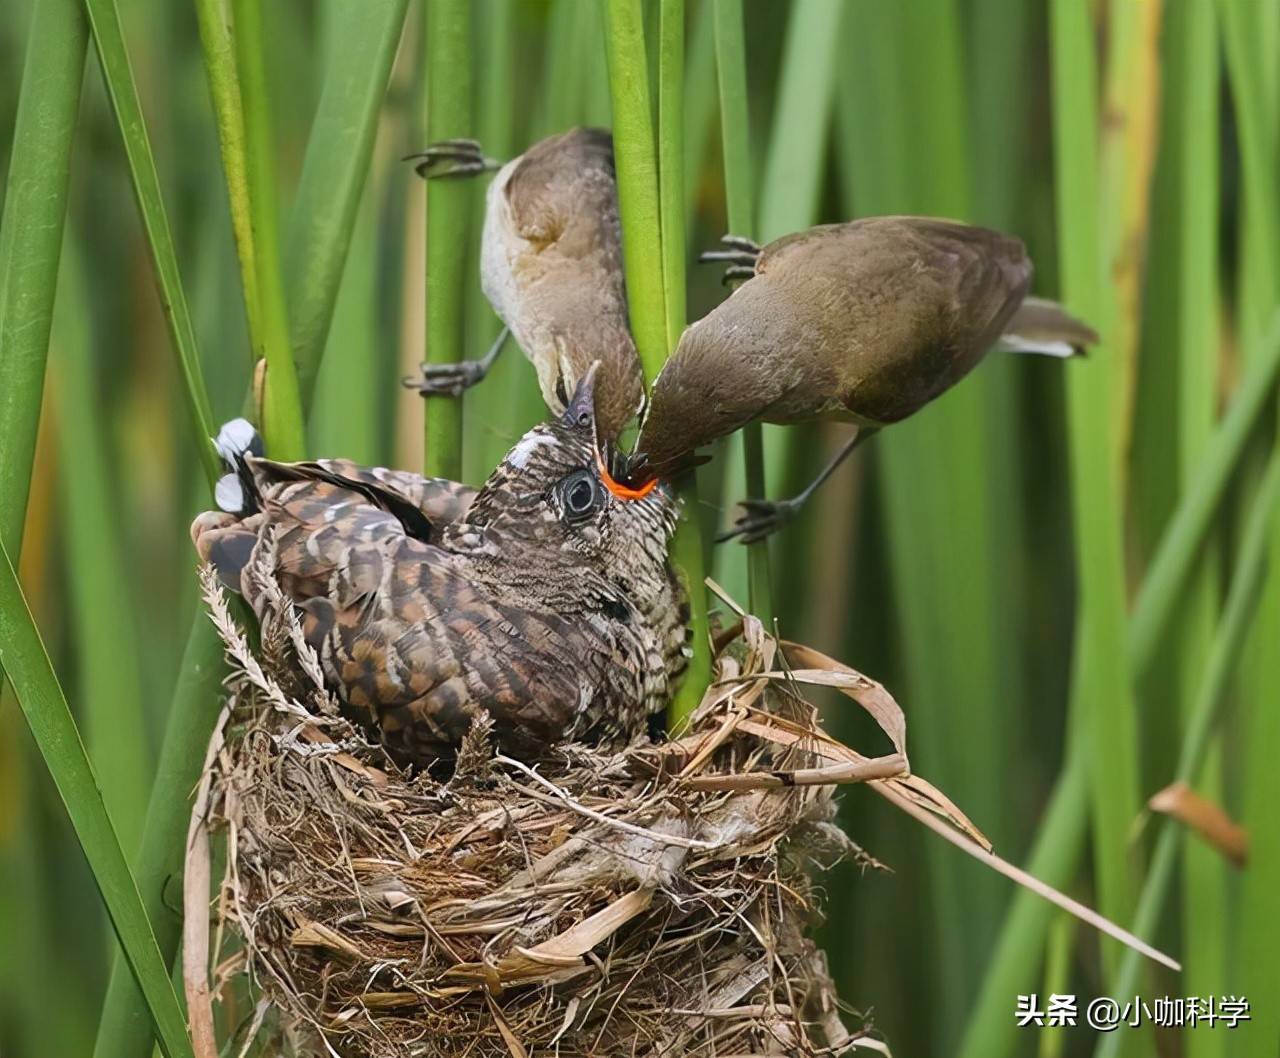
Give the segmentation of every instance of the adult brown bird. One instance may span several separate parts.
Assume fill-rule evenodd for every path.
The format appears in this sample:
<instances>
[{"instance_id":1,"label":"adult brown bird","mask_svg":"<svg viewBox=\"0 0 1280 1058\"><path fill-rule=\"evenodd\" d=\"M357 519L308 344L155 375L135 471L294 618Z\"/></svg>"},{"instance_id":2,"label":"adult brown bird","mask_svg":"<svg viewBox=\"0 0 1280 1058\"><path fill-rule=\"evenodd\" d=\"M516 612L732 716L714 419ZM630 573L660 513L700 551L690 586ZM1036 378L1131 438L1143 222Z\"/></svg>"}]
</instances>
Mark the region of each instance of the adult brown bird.
<instances>
[{"instance_id":1,"label":"adult brown bird","mask_svg":"<svg viewBox=\"0 0 1280 1058\"><path fill-rule=\"evenodd\" d=\"M542 395L554 415L562 412L577 383L595 360L602 362L596 386L600 435L612 439L638 411L643 393L643 379L637 351L629 328L611 134L599 129L576 128L540 141L501 168L488 188L481 251L481 279L484 293L536 370ZM496 167L473 140L450 140L427 148L417 157L419 173L429 178L472 176ZM506 331L481 360L448 365L423 365L422 377L405 382L425 394L458 394L484 377L499 353Z\"/></svg>"},{"instance_id":2,"label":"adult brown bird","mask_svg":"<svg viewBox=\"0 0 1280 1058\"><path fill-rule=\"evenodd\" d=\"M687 328L653 386L629 475L633 483L676 473L700 447L755 420L786 424L827 417L853 422L856 434L818 478L796 497L782 501L749 500L731 535L758 540L794 514L857 444L881 428L913 414L965 376L993 348L1070 357L1097 340L1096 333L1052 302L1028 296L1033 267L1020 240L991 230L940 219L906 216L873 218L816 227L778 240L761 249L734 239L735 250L713 256L738 262L729 274L749 276L717 309Z\"/></svg>"},{"instance_id":3,"label":"adult brown bird","mask_svg":"<svg viewBox=\"0 0 1280 1058\"><path fill-rule=\"evenodd\" d=\"M532 759L562 738L624 744L646 731L648 718L666 705L672 683L684 667L685 628L682 597L667 557L676 516L676 500L660 485L632 491L614 481L596 426L593 371L587 371L561 417L533 429L518 442L478 492L455 484L336 460L283 464L256 457L253 430L242 420L225 427L218 446L236 470L219 484L219 500L233 510L208 512L195 519L191 534L200 556L261 613L265 598L251 559L265 547L274 548L274 578L301 615L304 635L317 652L327 679L354 717L376 728L392 756L409 763L428 764L451 754L481 710L493 719L496 742L507 751Z\"/></svg>"}]
</instances>

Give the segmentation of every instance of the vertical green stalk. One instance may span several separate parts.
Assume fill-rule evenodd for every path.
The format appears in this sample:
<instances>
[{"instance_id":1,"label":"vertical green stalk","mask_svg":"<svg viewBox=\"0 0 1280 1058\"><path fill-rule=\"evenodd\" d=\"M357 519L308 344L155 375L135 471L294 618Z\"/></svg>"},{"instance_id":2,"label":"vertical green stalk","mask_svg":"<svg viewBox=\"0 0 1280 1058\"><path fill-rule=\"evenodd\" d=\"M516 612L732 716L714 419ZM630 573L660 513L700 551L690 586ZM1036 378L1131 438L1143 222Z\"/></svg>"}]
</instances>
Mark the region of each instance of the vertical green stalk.
<instances>
[{"instance_id":1,"label":"vertical green stalk","mask_svg":"<svg viewBox=\"0 0 1280 1058\"><path fill-rule=\"evenodd\" d=\"M733 234L750 238L755 230L753 222L752 168L743 12L742 0L713 0L722 143L728 227ZM748 580L750 605L753 613L771 627L773 614L768 545L766 538L748 545ZM742 430L746 490L749 497L767 496L762 429L759 423L750 423Z\"/></svg>"},{"instance_id":2,"label":"vertical green stalk","mask_svg":"<svg viewBox=\"0 0 1280 1058\"><path fill-rule=\"evenodd\" d=\"M464 481L483 481L525 430L547 414L528 360L509 347L480 386L468 393L466 408L467 443L464 453ZM485 75L476 81L476 129L486 154L497 159L511 158L516 151L516 109L512 104L517 95L517 19L512 0L487 0L475 7L479 32L478 62ZM487 349L499 332L500 321L474 278L467 283L467 339L472 350ZM471 238L467 251L467 274L477 275L480 248L478 239ZM480 231L485 195L475 195L472 216L473 231ZM541 412L530 418L523 414L533 397Z\"/></svg>"},{"instance_id":3,"label":"vertical green stalk","mask_svg":"<svg viewBox=\"0 0 1280 1058\"><path fill-rule=\"evenodd\" d=\"M262 357L259 285L256 272L258 261L254 247L255 234L248 181L243 106L225 0L197 0L195 4L206 75L213 107L231 219L240 270L244 304L253 355L256 359Z\"/></svg>"},{"instance_id":4,"label":"vertical green stalk","mask_svg":"<svg viewBox=\"0 0 1280 1058\"><path fill-rule=\"evenodd\" d=\"M1116 373L1107 332L1086 362L1073 363L1066 383L1078 586L1077 658L1072 687L1072 711L1087 715L1094 849L1101 911L1119 921L1130 916L1136 894L1129 845L1130 828L1138 810L1137 736L1131 677L1125 654L1125 582L1114 419ZM1053 116L1061 270L1066 304L1103 327L1116 316L1105 285L1099 223L1095 40L1087 8L1071 0L1052 0L1050 7L1053 72ZM1112 966L1118 951L1112 942L1103 942Z\"/></svg>"},{"instance_id":5,"label":"vertical green stalk","mask_svg":"<svg viewBox=\"0 0 1280 1058\"><path fill-rule=\"evenodd\" d=\"M655 377L683 326L684 220L682 153L683 106L680 80L683 76L683 24L678 4L663 3L659 60L660 88L660 131L664 190L661 196L652 120L642 11L639 0L605 0L605 31L613 122L614 147L631 327L647 381ZM692 484L683 490L684 512L671 550L689 599L692 658L670 710L669 726L674 728L690 714L700 699L710 676L710 654L701 540L694 508L696 497ZM663 254L664 236L678 241L678 252L671 259ZM664 263L679 271L679 277L665 278Z\"/></svg>"},{"instance_id":6,"label":"vertical green stalk","mask_svg":"<svg viewBox=\"0 0 1280 1058\"><path fill-rule=\"evenodd\" d=\"M68 559L68 582L74 633L79 712L93 765L102 782L107 807L126 854L132 858L138 847L150 784L153 754L149 742L139 662L142 655L134 621L133 598L121 530L123 525L112 480L110 436L103 414L99 373L95 361L101 350L90 322L92 317L82 261L71 238L62 265L55 324L56 408L55 418L60 436L59 481L62 491Z\"/></svg>"},{"instance_id":7,"label":"vertical green stalk","mask_svg":"<svg viewBox=\"0 0 1280 1058\"><path fill-rule=\"evenodd\" d=\"M68 198L69 174L88 43L88 27L78 0L39 0L33 7L14 123L0 226L0 542L14 557L20 553L34 458ZM54 1050L75 1034L74 1026L47 1026L47 988L55 984L46 967L54 955L41 956L53 917L40 862L30 854L36 823L22 818L0 844L0 934L10 939L0 960L0 985L23 1023L15 1045L22 1048L24 1038ZM11 810L31 812L33 783L16 767L5 768ZM0 663L0 713L12 714L10 692ZM22 740L12 740L9 759L27 756ZM5 732L17 730L6 722Z\"/></svg>"},{"instance_id":8,"label":"vertical green stalk","mask_svg":"<svg viewBox=\"0 0 1280 1058\"><path fill-rule=\"evenodd\" d=\"M1274 691L1280 683L1280 662L1274 645L1280 640L1280 578L1273 576L1259 611L1243 665L1241 818L1250 835L1249 864L1240 881L1233 938L1239 989L1249 996L1254 1013L1251 1031L1259 1049L1275 1048L1280 1037L1280 916L1275 915L1275 893L1280 890L1280 833L1274 824L1275 805L1280 802L1280 770L1274 765L1280 752L1280 710L1274 709ZM1272 60L1277 15L1270 5L1249 4L1243 0L1220 0L1218 8L1239 141L1241 180L1240 254L1237 325L1245 360L1255 364L1268 353L1266 334L1280 292L1280 214L1275 195L1275 175L1278 162L1276 77ZM1272 570L1280 569L1280 525L1273 527L1269 563Z\"/></svg>"},{"instance_id":9,"label":"vertical green stalk","mask_svg":"<svg viewBox=\"0 0 1280 1058\"><path fill-rule=\"evenodd\" d=\"M1106 31L1107 55L1102 111L1108 118L1100 127L1098 224L1107 271L1107 309L1112 315L1092 321L1106 334L1113 377L1110 391L1115 425L1112 436L1121 495L1127 481L1140 326L1143 264L1147 243L1149 189L1159 120L1159 94L1158 47L1164 0L1109 5Z\"/></svg>"},{"instance_id":10,"label":"vertical green stalk","mask_svg":"<svg viewBox=\"0 0 1280 1058\"><path fill-rule=\"evenodd\" d=\"M447 364L465 359L464 326L465 300L464 273L470 184L468 180L440 179L426 181L427 219L427 267L426 290L427 314L425 361L430 364ZM427 0L427 142L469 136L472 130L470 0ZM425 474L458 480L462 474L462 399L435 396L426 398L425 447Z\"/></svg>"},{"instance_id":11,"label":"vertical green stalk","mask_svg":"<svg viewBox=\"0 0 1280 1058\"><path fill-rule=\"evenodd\" d=\"M1277 14L1268 4L1253 4L1246 0L1218 0L1222 36L1238 129L1241 194L1239 289L1239 329L1241 345L1246 352L1259 346L1280 292L1280 212L1275 205L1275 179L1280 131L1276 126L1277 107L1274 63L1266 42L1272 38Z\"/></svg>"},{"instance_id":12,"label":"vertical green stalk","mask_svg":"<svg viewBox=\"0 0 1280 1058\"><path fill-rule=\"evenodd\" d=\"M360 4L334 0L332 36L338 43L331 51L287 229L285 268L291 339L304 410L310 406L317 373L326 344L376 136L378 120L405 21L407 0L361 0Z\"/></svg>"},{"instance_id":13,"label":"vertical green stalk","mask_svg":"<svg viewBox=\"0 0 1280 1058\"><path fill-rule=\"evenodd\" d=\"M684 6L682 0L662 0L659 22L659 95L658 162L667 356L675 347L686 323L686 215L684 164ZM698 511L697 477L690 473L680 490L682 513L672 548L673 559L683 575L690 607L689 622L693 655L672 705L670 722L674 728L690 715L700 700L711 675L710 634L705 586L704 548Z\"/></svg>"},{"instance_id":14,"label":"vertical green stalk","mask_svg":"<svg viewBox=\"0 0 1280 1058\"><path fill-rule=\"evenodd\" d=\"M223 644L203 609L191 626L170 708L147 809L140 847L133 863L137 886L164 963L170 965L177 949L181 923L173 901L173 880L181 876L185 837L190 816L192 796L200 774L205 751L222 700ZM153 1031L145 1000L126 960L118 956L113 964L101 1012L92 1058L139 1058L149 1052Z\"/></svg>"},{"instance_id":15,"label":"vertical green stalk","mask_svg":"<svg viewBox=\"0 0 1280 1058\"><path fill-rule=\"evenodd\" d=\"M685 198L687 222L691 231L698 214L697 186L712 142L712 120L716 111L718 92L716 80L716 10L714 2L696 5L686 50L684 131L685 143Z\"/></svg>"},{"instance_id":16,"label":"vertical green stalk","mask_svg":"<svg viewBox=\"0 0 1280 1058\"><path fill-rule=\"evenodd\" d=\"M271 111L264 54L262 12L259 0L233 0L237 66L244 127L242 141L251 223L259 333L255 342L267 362L262 409L264 436L271 456L281 460L300 459L306 452L300 394L290 341L280 251Z\"/></svg>"},{"instance_id":17,"label":"vertical green stalk","mask_svg":"<svg viewBox=\"0 0 1280 1058\"><path fill-rule=\"evenodd\" d=\"M605 30L613 121L614 148L625 256L625 272L631 326L647 380L654 379L668 355L656 150L653 130L642 9L639 0L604 0Z\"/></svg>"},{"instance_id":18,"label":"vertical green stalk","mask_svg":"<svg viewBox=\"0 0 1280 1058\"><path fill-rule=\"evenodd\" d=\"M838 36L842 19L853 6L830 0L800 0L787 10L778 5L775 24L786 25L762 179L755 208L756 234L764 243L816 223L830 132L829 122L834 95ZM797 429L769 425L762 429L764 477L777 491L793 481L792 451ZM719 548L716 554L716 577L731 590L750 595L749 552L740 546ZM745 456L739 461L735 453L734 462L724 470L728 495L735 497L750 493L745 477ZM789 548L773 556L794 566L800 561L801 548ZM737 444L747 445L749 438L745 432L740 440L732 437L726 451L734 451Z\"/></svg>"},{"instance_id":19,"label":"vertical green stalk","mask_svg":"<svg viewBox=\"0 0 1280 1058\"><path fill-rule=\"evenodd\" d=\"M169 1058L192 1058L182 1013L135 884L102 800L101 790L22 593L6 550L0 545L0 651L27 722L58 789L131 968L146 999L161 1050Z\"/></svg>"},{"instance_id":20,"label":"vertical green stalk","mask_svg":"<svg viewBox=\"0 0 1280 1058\"><path fill-rule=\"evenodd\" d=\"M206 474L211 483L219 477L223 469L211 442L214 430L212 413L200 368L196 342L157 173L117 9L114 0L84 0L106 86L120 129L132 177L134 191L146 234L162 305L182 376L193 440Z\"/></svg>"},{"instance_id":21,"label":"vertical green stalk","mask_svg":"<svg viewBox=\"0 0 1280 1058\"><path fill-rule=\"evenodd\" d=\"M1184 488L1191 483L1212 433L1216 410L1218 325L1216 305L1219 190L1218 183L1218 42L1213 4L1184 2L1175 45L1182 96L1179 172L1181 186L1178 312L1178 454L1180 482ZM1186 994L1214 994L1227 979L1227 866L1218 852L1198 840L1184 843L1182 936ZM1200 685L1211 650L1217 611L1217 561L1208 553L1184 593L1179 644L1179 691L1184 730L1193 720L1201 692ZM1219 803L1223 796L1221 743L1214 740L1201 779L1201 792ZM1221 1034L1189 1032L1186 1051L1191 1058L1211 1058L1225 1054L1226 1039Z\"/></svg>"},{"instance_id":22,"label":"vertical green stalk","mask_svg":"<svg viewBox=\"0 0 1280 1058\"><path fill-rule=\"evenodd\" d=\"M67 203L71 153L80 99L88 37L87 25L77 0L39 0L35 7L24 65L0 229L0 451L0 539L14 556L19 552L38 424Z\"/></svg>"},{"instance_id":23,"label":"vertical green stalk","mask_svg":"<svg viewBox=\"0 0 1280 1058\"><path fill-rule=\"evenodd\" d=\"M665 327L665 350L674 350L686 325L686 219L684 173L684 0L661 0L659 12L658 99L658 176Z\"/></svg>"}]
</instances>

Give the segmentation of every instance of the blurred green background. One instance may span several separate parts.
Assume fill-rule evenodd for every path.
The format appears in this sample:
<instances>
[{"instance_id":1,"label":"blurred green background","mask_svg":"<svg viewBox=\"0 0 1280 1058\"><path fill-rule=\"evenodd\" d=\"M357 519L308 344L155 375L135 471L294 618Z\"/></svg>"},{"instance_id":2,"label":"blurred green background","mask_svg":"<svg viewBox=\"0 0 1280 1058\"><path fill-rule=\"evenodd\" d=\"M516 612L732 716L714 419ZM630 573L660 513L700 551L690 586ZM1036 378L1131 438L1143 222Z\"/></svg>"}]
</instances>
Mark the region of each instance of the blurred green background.
<instances>
[{"instance_id":1,"label":"blurred green background","mask_svg":"<svg viewBox=\"0 0 1280 1058\"><path fill-rule=\"evenodd\" d=\"M994 357L935 405L870 442L769 549L779 628L883 680L906 709L913 766L958 802L1003 854L1182 958L1183 974L1154 973L855 788L842 797L846 830L894 873L829 872L822 936L846 1002L866 1013L898 1055L1279 1055L1280 1043L1280 583L1264 575L1280 556L1273 407L1278 363L1280 6L1269 0L746 0L688 0L684 15L683 103L681 132L689 262L727 229L718 69L742 11L747 79L748 200L761 241L823 221L902 211L964 218L1021 235L1037 264L1036 292L1061 298L1104 335L1086 363ZM0 531L69 701L163 950L175 943L183 820L139 850L165 732L202 750L217 702L186 525L209 500L181 365L165 318L130 169L92 35L76 0L11 0L0 6L0 156L7 168L0 254ZM262 333L299 362L306 453L421 468L422 403L397 385L423 359L426 195L403 156L423 146L428 71L452 79L454 57L426 43L425 0L235 0L233 38L217 1L117 0L191 322L174 326L206 385L212 424L242 412L254 362L214 104L220 41L245 112ZM0 1053L9 1058L149 1054L149 1040L101 1015L115 945L94 881L10 689L0 701ZM631 8L627 0L478 0L470 6L470 129L498 159L571 125L611 123L603 8ZM1252 1019L1240 1027L1121 1031L1015 1029L1017 994L1114 995L1248 997ZM531 367L511 351L464 403L463 477L477 483L543 410ZM1144 804L1176 778L1225 811L1249 836L1243 869ZM450 190L468 212L451 253L464 267L463 346L477 357L498 330L476 275L483 180ZM765 431L769 493L794 492L843 439L838 426ZM700 472L698 514L709 532L728 521L744 487L739 440ZM717 548L710 570L739 600L748 598L745 548ZM689 319L724 297L717 269L689 264ZM873 728L832 700L828 723L851 744L877 748ZM190 745L160 798L180 807L190 787ZM107 54L116 0L86 0ZM656 96L659 3L643 4Z\"/></svg>"}]
</instances>

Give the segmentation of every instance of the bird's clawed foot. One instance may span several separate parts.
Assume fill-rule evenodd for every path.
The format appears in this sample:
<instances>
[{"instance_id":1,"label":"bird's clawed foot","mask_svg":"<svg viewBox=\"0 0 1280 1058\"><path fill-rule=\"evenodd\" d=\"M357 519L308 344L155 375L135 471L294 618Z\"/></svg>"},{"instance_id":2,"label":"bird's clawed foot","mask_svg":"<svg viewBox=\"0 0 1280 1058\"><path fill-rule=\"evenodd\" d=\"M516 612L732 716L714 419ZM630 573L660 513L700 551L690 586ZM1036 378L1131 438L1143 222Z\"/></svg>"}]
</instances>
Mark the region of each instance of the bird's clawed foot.
<instances>
[{"instance_id":1,"label":"bird's clawed foot","mask_svg":"<svg viewBox=\"0 0 1280 1058\"><path fill-rule=\"evenodd\" d=\"M401 379L403 385L420 393L423 397L432 396L458 397L485 378L497 359L510 335L510 329L504 326L490 347L481 359L441 364L422 363L420 376Z\"/></svg>"},{"instance_id":2,"label":"bird's clawed foot","mask_svg":"<svg viewBox=\"0 0 1280 1058\"><path fill-rule=\"evenodd\" d=\"M501 163L484 155L480 144L477 140L459 138L439 141L428 146L421 152L406 156L404 160L416 162L415 169L418 175L426 179L433 179L474 176L499 168Z\"/></svg>"},{"instance_id":3,"label":"bird's clawed foot","mask_svg":"<svg viewBox=\"0 0 1280 1058\"><path fill-rule=\"evenodd\" d=\"M468 389L480 382L487 373L487 366L480 361L466 360L455 363L445 364L421 364L421 375L406 377L401 381L405 387L416 391L424 397L431 396L459 397Z\"/></svg>"},{"instance_id":4,"label":"bird's clawed foot","mask_svg":"<svg viewBox=\"0 0 1280 1058\"><path fill-rule=\"evenodd\" d=\"M776 531L793 518L803 505L803 501L799 499L790 499L778 501L747 499L738 504L743 513L736 519L732 528L716 537L716 543L722 543L736 537L742 544L750 544L763 539Z\"/></svg>"},{"instance_id":5,"label":"bird's clawed foot","mask_svg":"<svg viewBox=\"0 0 1280 1058\"><path fill-rule=\"evenodd\" d=\"M761 247L754 241L748 238L731 234L721 237L720 243L723 249L703 252L699 257L699 263L724 262L729 263L721 280L726 284L738 280L750 279L755 273L756 264L761 253Z\"/></svg>"}]
</instances>

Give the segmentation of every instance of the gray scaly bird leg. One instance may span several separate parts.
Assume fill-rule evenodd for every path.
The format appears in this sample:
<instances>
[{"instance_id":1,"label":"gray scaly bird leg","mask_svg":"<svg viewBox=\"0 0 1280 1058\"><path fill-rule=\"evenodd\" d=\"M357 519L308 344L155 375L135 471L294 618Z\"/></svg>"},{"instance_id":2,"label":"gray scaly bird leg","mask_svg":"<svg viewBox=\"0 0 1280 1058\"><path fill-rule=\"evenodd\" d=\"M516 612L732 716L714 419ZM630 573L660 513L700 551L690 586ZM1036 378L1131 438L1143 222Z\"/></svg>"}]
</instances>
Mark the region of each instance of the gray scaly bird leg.
<instances>
[{"instance_id":1,"label":"gray scaly bird leg","mask_svg":"<svg viewBox=\"0 0 1280 1058\"><path fill-rule=\"evenodd\" d=\"M449 139L433 143L420 152L406 156L402 161L416 161L415 172L425 179L432 179L475 176L499 168L501 163L484 155L480 143L470 139Z\"/></svg>"},{"instance_id":2,"label":"gray scaly bird leg","mask_svg":"<svg viewBox=\"0 0 1280 1058\"><path fill-rule=\"evenodd\" d=\"M510 329L504 326L484 356L478 360L467 360L456 363L440 364L422 364L420 376L402 378L402 384L407 388L415 390L423 396L447 396L456 397L482 380L496 361L510 334Z\"/></svg>"},{"instance_id":3,"label":"gray scaly bird leg","mask_svg":"<svg viewBox=\"0 0 1280 1058\"><path fill-rule=\"evenodd\" d=\"M738 504L743 513L735 522L733 527L717 537L715 542L720 543L736 537L744 544L750 544L771 534L792 518L860 443L875 433L877 429L859 426L853 436L819 474L796 496L780 501L748 499Z\"/></svg>"}]
</instances>

